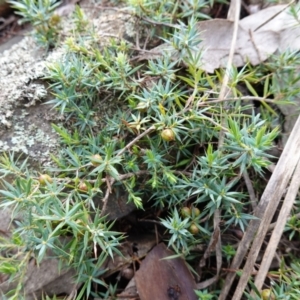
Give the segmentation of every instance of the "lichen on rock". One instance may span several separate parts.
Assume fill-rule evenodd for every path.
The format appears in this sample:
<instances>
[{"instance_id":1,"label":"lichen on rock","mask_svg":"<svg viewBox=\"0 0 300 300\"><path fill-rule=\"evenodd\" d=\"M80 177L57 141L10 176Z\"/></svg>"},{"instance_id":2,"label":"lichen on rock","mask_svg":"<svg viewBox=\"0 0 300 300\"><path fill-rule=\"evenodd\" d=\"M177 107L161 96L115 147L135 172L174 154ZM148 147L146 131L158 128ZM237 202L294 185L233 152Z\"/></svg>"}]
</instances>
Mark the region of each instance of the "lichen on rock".
<instances>
[{"instance_id":1,"label":"lichen on rock","mask_svg":"<svg viewBox=\"0 0 300 300\"><path fill-rule=\"evenodd\" d=\"M14 151L27 156L31 158L42 162L49 159L49 153L57 148L58 143L57 136L51 126L51 122L61 121L62 117L49 106L44 103L52 97L47 88L47 83L41 80L45 75L45 67L47 63L62 59L65 49L60 47L48 52L38 47L33 37L27 36L18 43L14 45L8 50L4 51L0 58L0 144L0 152ZM88 19L92 21L96 33L99 37L100 47L113 36L121 39L125 36L132 37L134 28L134 18L129 14L120 10L94 10L90 6L85 9ZM70 36L72 31L72 23L69 18L63 18L63 36Z\"/></svg>"},{"instance_id":2,"label":"lichen on rock","mask_svg":"<svg viewBox=\"0 0 300 300\"><path fill-rule=\"evenodd\" d=\"M0 143L0 152L4 152L11 151L27 155L35 160L43 160L49 156L49 152L56 147L57 141L56 136L45 116L48 112L50 108L40 104L46 100L48 94L46 84L40 80L44 75L45 62L44 51L38 48L32 37L27 36L8 50L4 51L0 59L0 134L1 138Z\"/></svg>"}]
</instances>

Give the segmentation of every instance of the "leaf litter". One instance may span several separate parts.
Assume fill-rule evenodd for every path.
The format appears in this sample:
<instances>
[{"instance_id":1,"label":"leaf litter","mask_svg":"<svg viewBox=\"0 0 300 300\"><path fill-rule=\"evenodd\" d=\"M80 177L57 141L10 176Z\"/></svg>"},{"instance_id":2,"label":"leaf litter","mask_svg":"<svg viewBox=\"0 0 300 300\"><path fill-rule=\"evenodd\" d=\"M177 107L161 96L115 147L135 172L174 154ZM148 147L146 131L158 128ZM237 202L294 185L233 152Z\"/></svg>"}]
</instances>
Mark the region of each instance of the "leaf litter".
<instances>
[{"instance_id":1,"label":"leaf litter","mask_svg":"<svg viewBox=\"0 0 300 300\"><path fill-rule=\"evenodd\" d=\"M233 66L240 67L250 63L255 66L265 61L277 51L296 50L300 50L300 27L296 26L296 20L289 11L286 5L277 5L262 10L239 21L239 26L237 39L233 61ZM229 53L233 30L234 22L229 20L221 19L215 19L196 23L198 32L199 30L201 40L200 47L197 51L202 51L201 65L197 66L211 73L216 69L226 67ZM163 51L171 51L173 55L179 55L169 44L166 43L154 48L148 53L139 57L140 60L158 57Z\"/></svg>"}]
</instances>

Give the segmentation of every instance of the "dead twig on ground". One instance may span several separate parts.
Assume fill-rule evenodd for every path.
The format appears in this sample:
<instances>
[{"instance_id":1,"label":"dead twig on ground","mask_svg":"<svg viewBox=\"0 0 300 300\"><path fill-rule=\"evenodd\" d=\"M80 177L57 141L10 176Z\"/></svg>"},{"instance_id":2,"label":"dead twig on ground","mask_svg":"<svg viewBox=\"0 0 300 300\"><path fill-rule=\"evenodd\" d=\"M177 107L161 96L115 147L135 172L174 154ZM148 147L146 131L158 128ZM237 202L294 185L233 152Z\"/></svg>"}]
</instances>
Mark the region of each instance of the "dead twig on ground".
<instances>
[{"instance_id":1,"label":"dead twig on ground","mask_svg":"<svg viewBox=\"0 0 300 300\"><path fill-rule=\"evenodd\" d=\"M243 173L243 177L245 181L246 186L249 194L251 206L254 211L257 205L257 199L255 195L255 192L248 173L246 169Z\"/></svg>"},{"instance_id":2,"label":"dead twig on ground","mask_svg":"<svg viewBox=\"0 0 300 300\"><path fill-rule=\"evenodd\" d=\"M300 185L300 163L298 159L298 163L294 173L286 196L281 209L280 213L278 217L278 222L277 222L272 235L270 239L258 272L255 279L255 284L258 290L261 290L264 281L269 269L276 250L281 238L284 228L293 205L299 189Z\"/></svg>"},{"instance_id":3,"label":"dead twig on ground","mask_svg":"<svg viewBox=\"0 0 300 300\"><path fill-rule=\"evenodd\" d=\"M241 5L240 0L233 0L230 6L234 12L234 27L229 56L225 73L219 96L219 100L220 99L226 98L226 94L229 92L228 85L229 80L229 76L234 54L237 37L239 17L240 17L240 9ZM216 253L217 272L215 276L208 281L200 284L212 284L218 279L219 275L222 265L222 255L220 233L220 229L219 225L220 221L220 212L218 208L214 213L214 231L210 241L210 245L206 252L210 253L214 249ZM218 147L220 149L222 148L224 141L225 134L226 128L226 121L223 116L221 119L221 128L219 136ZM201 270L205 258L205 254L199 265L200 269L199 271L201 274ZM191 101L192 103L193 98L192 96Z\"/></svg>"},{"instance_id":4,"label":"dead twig on ground","mask_svg":"<svg viewBox=\"0 0 300 300\"><path fill-rule=\"evenodd\" d=\"M289 181L299 160L300 156L299 148L300 146L300 116L298 119L280 158L257 207L254 214L256 219L250 221L249 225L237 250L236 254L230 267L232 269L238 269L240 266L252 242L252 244L241 278L234 294L233 299L238 300L241 298L247 284L255 263L257 256L269 227L270 223L279 203ZM225 300L235 277L234 272L227 275L219 300Z\"/></svg>"}]
</instances>

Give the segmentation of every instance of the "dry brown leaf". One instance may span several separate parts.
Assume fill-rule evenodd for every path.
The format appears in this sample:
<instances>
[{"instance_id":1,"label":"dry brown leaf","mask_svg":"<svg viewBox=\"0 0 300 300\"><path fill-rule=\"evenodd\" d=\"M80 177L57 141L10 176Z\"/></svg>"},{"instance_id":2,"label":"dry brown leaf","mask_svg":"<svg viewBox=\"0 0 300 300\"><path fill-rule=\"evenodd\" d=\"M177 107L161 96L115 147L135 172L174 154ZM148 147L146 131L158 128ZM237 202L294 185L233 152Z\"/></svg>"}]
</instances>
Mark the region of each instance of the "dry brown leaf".
<instances>
[{"instance_id":1,"label":"dry brown leaf","mask_svg":"<svg viewBox=\"0 0 300 300\"><path fill-rule=\"evenodd\" d=\"M225 67L227 63L233 30L233 22L226 20L216 19L198 23L198 30L202 32L201 36L203 39L201 46L204 51L202 59L202 68L209 72L213 72L215 69ZM267 59L272 54L278 49L279 37L277 33L271 31L251 33L251 31L243 29L240 24L239 26L238 35L236 43L235 53L233 59L233 65L238 66L243 66L249 61L252 65L256 65Z\"/></svg>"},{"instance_id":2,"label":"dry brown leaf","mask_svg":"<svg viewBox=\"0 0 300 300\"><path fill-rule=\"evenodd\" d=\"M239 28L234 57L233 58L233 63L236 67L243 66L249 61L254 66L264 61L278 50L283 51L288 49L295 50L300 50L300 27L294 18L289 12L286 5L277 5L260 11L243 19L239 23ZM199 50L203 51L202 61L200 67L208 72L212 72L216 69L226 67L229 53L233 30L233 21L222 19L214 19L197 23L197 28L203 41L201 42ZM157 57L165 51L170 52L170 55L174 57L178 56L175 50L168 44L164 44L151 50L151 52L142 56L141 59L149 59Z\"/></svg>"},{"instance_id":3,"label":"dry brown leaf","mask_svg":"<svg viewBox=\"0 0 300 300\"><path fill-rule=\"evenodd\" d=\"M76 274L74 269L65 268L59 272L59 260L51 258L47 258L42 261L38 266L34 259L29 263L24 280L23 285L24 283L23 291L25 295L25 300L30 300L41 299L43 293L49 295L70 294L76 286L74 281L74 277ZM0 284L0 291L4 294L14 289L17 285L17 281L10 281L8 280Z\"/></svg>"},{"instance_id":4,"label":"dry brown leaf","mask_svg":"<svg viewBox=\"0 0 300 300\"><path fill-rule=\"evenodd\" d=\"M145 300L151 300L155 299L164 300L184 300L197 300L197 297L194 291L196 288L195 282L190 272L185 263L181 258L165 259L167 257L174 255L163 243L160 243L146 256L135 276L135 280L140 299Z\"/></svg>"},{"instance_id":5,"label":"dry brown leaf","mask_svg":"<svg viewBox=\"0 0 300 300\"><path fill-rule=\"evenodd\" d=\"M117 300L128 300L139 299L139 295L138 295L136 287L135 280L136 279L132 278L126 287L124 291L117 295Z\"/></svg>"},{"instance_id":6,"label":"dry brown leaf","mask_svg":"<svg viewBox=\"0 0 300 300\"><path fill-rule=\"evenodd\" d=\"M47 256L38 266L34 259L31 259L27 267L25 276L22 281L23 285L23 290L26 300L31 300L40 299L43 293L50 295L61 294L70 294L76 286L75 281L74 283L75 270L64 265L60 271L59 268L60 263L58 259L52 258L53 254L50 250L47 252ZM11 220L12 216L12 211L9 209L0 210L0 235L7 238L11 237L11 228L12 224ZM18 279L13 281L12 281L0 274L1 283L0 286L0 293L4 294L16 288L18 283ZM19 254L20 262L23 256Z\"/></svg>"}]
</instances>

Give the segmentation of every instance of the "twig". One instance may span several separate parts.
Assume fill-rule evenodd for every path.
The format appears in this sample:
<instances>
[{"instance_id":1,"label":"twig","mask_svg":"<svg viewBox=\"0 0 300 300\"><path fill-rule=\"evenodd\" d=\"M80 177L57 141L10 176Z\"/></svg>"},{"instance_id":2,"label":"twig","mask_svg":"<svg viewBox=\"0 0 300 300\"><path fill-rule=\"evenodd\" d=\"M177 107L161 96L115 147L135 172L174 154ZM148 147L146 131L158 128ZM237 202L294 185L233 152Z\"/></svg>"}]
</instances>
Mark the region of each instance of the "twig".
<instances>
[{"instance_id":1,"label":"twig","mask_svg":"<svg viewBox=\"0 0 300 300\"><path fill-rule=\"evenodd\" d=\"M240 7L241 5L240 0L232 0L231 3L231 7L235 11L234 18L234 26L233 33L229 55L226 70L218 99L222 99L225 98L226 93L228 89L229 76L229 72L232 64L235 48L237 37L239 17L240 15ZM205 253L210 253L214 248L216 252L217 274L212 278L204 284L211 284L217 280L222 266L221 242L220 235L220 229L219 225L220 221L220 212L217 208L214 213L214 231L212 237L211 237L209 246ZM221 120L221 128L219 136L218 147L220 149L222 148L224 141L225 134L226 128L226 121L224 116ZM204 261L206 255L204 255L199 264L200 272L203 265Z\"/></svg>"},{"instance_id":2,"label":"twig","mask_svg":"<svg viewBox=\"0 0 300 300\"><path fill-rule=\"evenodd\" d=\"M100 216L101 218L104 214L106 210L107 205L110 193L110 189L108 188L107 187L106 192L104 198L102 199L103 203L103 204L101 211ZM111 178L111 182L110 180L109 185L112 185L114 183L115 179L113 178Z\"/></svg>"},{"instance_id":3,"label":"twig","mask_svg":"<svg viewBox=\"0 0 300 300\"><path fill-rule=\"evenodd\" d=\"M286 7L285 7L277 13L275 14L263 23L256 28L255 28L254 32L259 30L259 29L265 25L273 19L280 14L287 8L296 1L294 0L291 1L291 2L286 5Z\"/></svg>"},{"instance_id":4,"label":"twig","mask_svg":"<svg viewBox=\"0 0 300 300\"><path fill-rule=\"evenodd\" d=\"M251 206L254 211L257 205L257 199L255 195L254 189L247 171L246 169L243 173L243 177L245 181L246 186L249 194Z\"/></svg>"},{"instance_id":5,"label":"twig","mask_svg":"<svg viewBox=\"0 0 300 300\"><path fill-rule=\"evenodd\" d=\"M268 229L268 231L272 231L275 227L277 223L278 222L282 222L278 219L279 220L271 224L270 225ZM292 219L290 218L295 218L299 219L300 217L300 213L298 213L294 215L293 216L288 218L286 223L290 221Z\"/></svg>"},{"instance_id":6,"label":"twig","mask_svg":"<svg viewBox=\"0 0 300 300\"><path fill-rule=\"evenodd\" d=\"M270 239L258 272L255 279L255 285L259 291L262 287L263 283L270 267L273 258L281 237L284 230L285 225L291 210L298 192L300 185L300 163L299 160L297 166L292 178L291 183L284 201L279 215L277 219L278 220L275 227Z\"/></svg>"},{"instance_id":7,"label":"twig","mask_svg":"<svg viewBox=\"0 0 300 300\"><path fill-rule=\"evenodd\" d=\"M216 276L218 277L219 276L222 265L222 249L220 231L220 212L218 208L214 213L214 234L217 233L217 238L218 236L217 243L215 248L217 267L217 272Z\"/></svg>"},{"instance_id":8,"label":"twig","mask_svg":"<svg viewBox=\"0 0 300 300\"><path fill-rule=\"evenodd\" d=\"M202 270L201 270L205 263L206 258L207 258L212 250L216 251L217 270L217 274L212 278L204 282L200 283L198 287L208 286L215 282L218 278L222 266L221 243L219 222L220 224L220 212L217 208L214 213L214 231L212 235L210 240L209 245L200 261L198 268L198 273L201 274ZM231 44L227 65L220 92L218 99L220 100L226 98L228 89L229 76L229 72L232 64L235 48L237 37L239 17L240 15L240 7L241 5L240 0L232 0L231 3L231 9L235 12L234 17L234 26L232 39ZM223 145L224 141L225 131L227 131L225 117L222 117L221 124L216 125L221 127L219 136L218 147L220 150ZM187 102L185 109L189 106L190 102L193 102L195 94L195 89L194 92Z\"/></svg>"},{"instance_id":9,"label":"twig","mask_svg":"<svg viewBox=\"0 0 300 300\"><path fill-rule=\"evenodd\" d=\"M240 0L234 0L230 3L235 5L235 15L234 22L233 35L231 43L230 51L223 81L218 99L224 99L226 93L228 89L229 76L235 50L235 47L236 43L239 24L240 10L241 5ZM219 141L218 143L220 149L224 142L225 132L225 131L221 129L219 136ZM225 126L226 121L225 118L222 118L222 122L221 123L222 127L226 127Z\"/></svg>"},{"instance_id":10,"label":"twig","mask_svg":"<svg viewBox=\"0 0 300 300\"><path fill-rule=\"evenodd\" d=\"M236 273L238 272L242 272L242 269L236 270L228 268L222 268L221 271L228 272ZM267 276L269 278L277 279L281 276L276 274L270 273L268 273ZM251 274L252 276L256 276L258 273L258 271L253 271ZM212 267L209 269L216 270L216 268L214 267Z\"/></svg>"},{"instance_id":11,"label":"twig","mask_svg":"<svg viewBox=\"0 0 300 300\"><path fill-rule=\"evenodd\" d=\"M219 240L220 229L218 227L216 231L215 229L211 238L208 246L199 263L199 268L200 272L203 266L204 268L205 264L205 260L209 257L211 252L215 249L217 244Z\"/></svg>"},{"instance_id":12,"label":"twig","mask_svg":"<svg viewBox=\"0 0 300 300\"><path fill-rule=\"evenodd\" d=\"M198 283L197 284L197 289L204 289L210 286L216 282L217 282L218 278L219 280L218 276L215 275L215 276L202 282Z\"/></svg>"},{"instance_id":13,"label":"twig","mask_svg":"<svg viewBox=\"0 0 300 300\"><path fill-rule=\"evenodd\" d=\"M249 29L249 35L253 46L257 54L258 60L259 58L259 63L262 63L263 61L263 59L262 58L259 50L256 43L255 42L252 30Z\"/></svg>"},{"instance_id":14,"label":"twig","mask_svg":"<svg viewBox=\"0 0 300 300\"><path fill-rule=\"evenodd\" d=\"M6 19L1 17L0 20L0 22L4 22L0 25L0 30L4 29L7 26L17 20L16 16L11 15L10 17Z\"/></svg>"},{"instance_id":15,"label":"twig","mask_svg":"<svg viewBox=\"0 0 300 300\"><path fill-rule=\"evenodd\" d=\"M66 300L71 300L76 299L77 293L79 286L79 284L76 284L69 295L68 296Z\"/></svg>"},{"instance_id":16,"label":"twig","mask_svg":"<svg viewBox=\"0 0 300 300\"><path fill-rule=\"evenodd\" d=\"M279 100L274 99L270 99L262 97L248 96L244 96L242 97L229 97L221 99L217 98L211 98L210 101L200 102L198 103L198 107L212 104L213 103L219 103L227 101L231 101L244 100L251 101L251 100L263 102L275 104L277 103L275 102Z\"/></svg>"},{"instance_id":17,"label":"twig","mask_svg":"<svg viewBox=\"0 0 300 300\"><path fill-rule=\"evenodd\" d=\"M146 135L155 129L155 126L152 126L150 127L142 133L135 138L128 144L125 147L118 152L116 156L120 156L121 155L132 146L139 140Z\"/></svg>"},{"instance_id":18,"label":"twig","mask_svg":"<svg viewBox=\"0 0 300 300\"><path fill-rule=\"evenodd\" d=\"M137 222L150 223L155 223L153 224L162 226L164 225L160 222L159 221L146 219L147 220L139 219L138 218Z\"/></svg>"},{"instance_id":19,"label":"twig","mask_svg":"<svg viewBox=\"0 0 300 300\"><path fill-rule=\"evenodd\" d=\"M232 299L239 300L243 293L247 284L258 254L266 234L272 218L275 212L287 185L292 175L296 165L300 157L300 116L299 116L286 145L274 171L263 194L254 214L256 219L251 220L248 227L238 248L230 268L235 269L239 268L252 242L252 246L247 259L242 276L241 277ZM236 274L231 273L227 275L219 300L225 300Z\"/></svg>"},{"instance_id":20,"label":"twig","mask_svg":"<svg viewBox=\"0 0 300 300\"><path fill-rule=\"evenodd\" d=\"M150 31L148 28L148 33L145 40L143 47L143 51L145 51L149 40L150 38L150 34L151 36Z\"/></svg>"}]
</instances>

